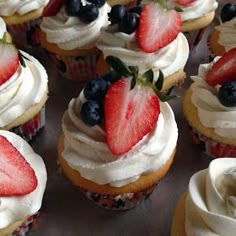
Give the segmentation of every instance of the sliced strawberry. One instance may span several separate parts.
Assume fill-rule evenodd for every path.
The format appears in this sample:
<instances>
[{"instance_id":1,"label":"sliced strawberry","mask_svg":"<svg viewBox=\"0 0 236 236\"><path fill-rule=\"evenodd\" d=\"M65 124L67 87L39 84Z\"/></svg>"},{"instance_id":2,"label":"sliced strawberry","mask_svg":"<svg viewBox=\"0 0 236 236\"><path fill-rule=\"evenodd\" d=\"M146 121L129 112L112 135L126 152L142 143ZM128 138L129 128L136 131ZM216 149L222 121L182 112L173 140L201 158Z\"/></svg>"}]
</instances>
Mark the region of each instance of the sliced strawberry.
<instances>
[{"instance_id":1,"label":"sliced strawberry","mask_svg":"<svg viewBox=\"0 0 236 236\"><path fill-rule=\"evenodd\" d=\"M64 2L64 0L50 0L46 7L45 7L43 12L42 15L43 17L47 17L56 15L58 13L62 6Z\"/></svg>"},{"instance_id":2,"label":"sliced strawberry","mask_svg":"<svg viewBox=\"0 0 236 236\"><path fill-rule=\"evenodd\" d=\"M18 196L27 194L33 191L37 186L37 179L33 170L24 158L20 153L5 137L0 135L0 196L11 196L18 195Z\"/></svg>"},{"instance_id":3,"label":"sliced strawberry","mask_svg":"<svg viewBox=\"0 0 236 236\"><path fill-rule=\"evenodd\" d=\"M213 64L212 68L210 69L206 75L206 81L209 85L214 86L218 84L222 85L224 82L229 81L236 80L236 48L233 48L222 56L217 62Z\"/></svg>"},{"instance_id":4,"label":"sliced strawberry","mask_svg":"<svg viewBox=\"0 0 236 236\"><path fill-rule=\"evenodd\" d=\"M18 52L14 45L9 43L0 42L0 86L4 83L11 78L11 77L16 71L19 65L19 57Z\"/></svg>"},{"instance_id":5,"label":"sliced strawberry","mask_svg":"<svg viewBox=\"0 0 236 236\"><path fill-rule=\"evenodd\" d=\"M197 1L195 0L174 0L175 3L181 6L187 6L193 2Z\"/></svg>"},{"instance_id":6,"label":"sliced strawberry","mask_svg":"<svg viewBox=\"0 0 236 236\"><path fill-rule=\"evenodd\" d=\"M105 113L105 124L107 139L108 146L112 153L116 155L121 155L127 152L147 134L152 131L155 126L159 116L160 110L159 100L157 96L150 87L141 85L136 85L131 91L131 79L123 78L112 84L110 88L109 88L105 97L104 107Z\"/></svg>"},{"instance_id":7,"label":"sliced strawberry","mask_svg":"<svg viewBox=\"0 0 236 236\"><path fill-rule=\"evenodd\" d=\"M149 4L144 6L141 12L139 23L137 31L137 37L140 48L144 51L149 53L154 52L172 42L177 36L179 34L182 23L180 15L177 11L173 10L168 10L161 8L158 4Z\"/></svg>"}]
</instances>

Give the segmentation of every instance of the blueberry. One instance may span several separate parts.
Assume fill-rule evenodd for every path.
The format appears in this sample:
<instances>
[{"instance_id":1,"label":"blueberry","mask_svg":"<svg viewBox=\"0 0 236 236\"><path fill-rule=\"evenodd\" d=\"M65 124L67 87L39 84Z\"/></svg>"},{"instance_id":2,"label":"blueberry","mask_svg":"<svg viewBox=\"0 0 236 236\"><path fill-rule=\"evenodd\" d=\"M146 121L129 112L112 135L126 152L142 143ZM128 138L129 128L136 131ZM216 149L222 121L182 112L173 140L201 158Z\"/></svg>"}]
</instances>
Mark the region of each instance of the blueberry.
<instances>
[{"instance_id":1,"label":"blueberry","mask_svg":"<svg viewBox=\"0 0 236 236\"><path fill-rule=\"evenodd\" d=\"M218 94L219 101L225 106L229 107L233 107L236 106L236 81L227 81L229 82L225 82L220 88Z\"/></svg>"},{"instance_id":2,"label":"blueberry","mask_svg":"<svg viewBox=\"0 0 236 236\"><path fill-rule=\"evenodd\" d=\"M80 20L86 23L89 23L93 21L97 18L99 14L99 10L98 10L97 6L96 6L93 4L88 4L86 5L81 7L79 17Z\"/></svg>"},{"instance_id":3,"label":"blueberry","mask_svg":"<svg viewBox=\"0 0 236 236\"><path fill-rule=\"evenodd\" d=\"M135 6L131 8L130 7L129 12L132 12L137 14L140 15L142 10L142 7L140 6Z\"/></svg>"},{"instance_id":4,"label":"blueberry","mask_svg":"<svg viewBox=\"0 0 236 236\"><path fill-rule=\"evenodd\" d=\"M84 89L84 94L85 98L89 100L89 99L98 100L102 99L104 96L106 92L108 84L107 83L104 79L100 78L96 78L87 82Z\"/></svg>"},{"instance_id":5,"label":"blueberry","mask_svg":"<svg viewBox=\"0 0 236 236\"><path fill-rule=\"evenodd\" d=\"M139 18L137 17L136 13L130 13L128 12L122 19L119 23L119 30L124 33L129 34L133 33L136 29L138 25Z\"/></svg>"},{"instance_id":6,"label":"blueberry","mask_svg":"<svg viewBox=\"0 0 236 236\"><path fill-rule=\"evenodd\" d=\"M103 110L101 104L94 100L89 100L83 104L80 112L80 116L83 122L88 125L91 126L93 126L101 123L103 118Z\"/></svg>"},{"instance_id":7,"label":"blueberry","mask_svg":"<svg viewBox=\"0 0 236 236\"><path fill-rule=\"evenodd\" d=\"M236 4L227 3L229 4L225 4L221 11L221 18L222 22L224 22L229 21L235 17L236 17Z\"/></svg>"},{"instance_id":8,"label":"blueberry","mask_svg":"<svg viewBox=\"0 0 236 236\"><path fill-rule=\"evenodd\" d=\"M111 10L108 14L109 20L112 23L110 24L115 24L120 22L123 17L125 16L126 12L126 8L124 6L120 5L116 5L112 7Z\"/></svg>"},{"instance_id":9,"label":"blueberry","mask_svg":"<svg viewBox=\"0 0 236 236\"><path fill-rule=\"evenodd\" d=\"M121 76L117 71L113 70L112 70L108 72L102 76L103 79L108 82L113 83L117 81L121 78Z\"/></svg>"},{"instance_id":10,"label":"blueberry","mask_svg":"<svg viewBox=\"0 0 236 236\"><path fill-rule=\"evenodd\" d=\"M79 14L79 13L81 6L81 0L66 0L64 4L65 9L66 13L70 16L78 16Z\"/></svg>"},{"instance_id":11,"label":"blueberry","mask_svg":"<svg viewBox=\"0 0 236 236\"><path fill-rule=\"evenodd\" d=\"M106 0L86 0L91 3L92 3L99 8L103 6L106 2Z\"/></svg>"}]
</instances>

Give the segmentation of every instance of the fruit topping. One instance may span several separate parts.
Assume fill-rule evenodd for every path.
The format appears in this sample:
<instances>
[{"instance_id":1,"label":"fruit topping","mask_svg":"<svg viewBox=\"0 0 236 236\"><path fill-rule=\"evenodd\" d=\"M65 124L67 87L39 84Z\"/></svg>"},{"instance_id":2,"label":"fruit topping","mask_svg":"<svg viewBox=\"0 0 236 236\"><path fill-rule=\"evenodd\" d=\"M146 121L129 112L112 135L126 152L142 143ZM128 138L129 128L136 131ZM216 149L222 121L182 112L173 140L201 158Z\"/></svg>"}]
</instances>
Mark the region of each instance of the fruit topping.
<instances>
[{"instance_id":1,"label":"fruit topping","mask_svg":"<svg viewBox=\"0 0 236 236\"><path fill-rule=\"evenodd\" d=\"M193 2L197 0L174 0L175 3L181 6L187 6L191 4Z\"/></svg>"},{"instance_id":2,"label":"fruit topping","mask_svg":"<svg viewBox=\"0 0 236 236\"><path fill-rule=\"evenodd\" d=\"M218 94L219 101L225 106L229 107L233 107L236 106L236 80L232 81L228 81L223 84L220 88Z\"/></svg>"},{"instance_id":3,"label":"fruit topping","mask_svg":"<svg viewBox=\"0 0 236 236\"><path fill-rule=\"evenodd\" d=\"M206 75L206 81L209 85L214 86L218 84L221 85L225 82L235 80L236 76L236 48L234 48L232 49L226 53L215 63L213 65Z\"/></svg>"},{"instance_id":4,"label":"fruit topping","mask_svg":"<svg viewBox=\"0 0 236 236\"><path fill-rule=\"evenodd\" d=\"M53 16L57 14L61 8L64 2L64 0L50 0L46 7L45 7L43 11L42 16L45 17Z\"/></svg>"},{"instance_id":5,"label":"fruit topping","mask_svg":"<svg viewBox=\"0 0 236 236\"><path fill-rule=\"evenodd\" d=\"M99 11L97 7L93 4L88 4L86 5L81 7L79 17L80 20L86 23L89 23L93 21L98 17L99 13Z\"/></svg>"},{"instance_id":6,"label":"fruit topping","mask_svg":"<svg viewBox=\"0 0 236 236\"><path fill-rule=\"evenodd\" d=\"M120 22L125 15L126 13L126 8L122 5L116 5L112 7L110 12L108 14L108 18L111 23L111 24L115 24Z\"/></svg>"},{"instance_id":7,"label":"fruit topping","mask_svg":"<svg viewBox=\"0 0 236 236\"><path fill-rule=\"evenodd\" d=\"M82 5L81 2L81 0L66 0L64 6L65 4L65 9L66 13L70 16L78 16L79 14L80 9Z\"/></svg>"},{"instance_id":8,"label":"fruit topping","mask_svg":"<svg viewBox=\"0 0 236 236\"><path fill-rule=\"evenodd\" d=\"M93 4L97 7L99 8L103 6L106 2L106 0L86 0L89 2Z\"/></svg>"},{"instance_id":9,"label":"fruit topping","mask_svg":"<svg viewBox=\"0 0 236 236\"><path fill-rule=\"evenodd\" d=\"M1 41L0 42L0 86L4 83L11 78L11 76L15 73L19 66L19 56L18 52L16 48L13 44Z\"/></svg>"},{"instance_id":10,"label":"fruit topping","mask_svg":"<svg viewBox=\"0 0 236 236\"><path fill-rule=\"evenodd\" d=\"M121 78L121 76L117 71L113 70L112 70L108 72L102 76L103 79L111 84L115 82Z\"/></svg>"},{"instance_id":11,"label":"fruit topping","mask_svg":"<svg viewBox=\"0 0 236 236\"><path fill-rule=\"evenodd\" d=\"M119 29L122 33L123 32L127 34L130 34L134 32L135 32L136 29L138 25L139 17L137 17L137 14L132 12L127 12L124 17L123 17L119 23Z\"/></svg>"},{"instance_id":12,"label":"fruit topping","mask_svg":"<svg viewBox=\"0 0 236 236\"><path fill-rule=\"evenodd\" d=\"M236 17L236 4L230 3L226 3L228 4L225 4L221 11L221 18L222 22L224 22L229 21L235 17Z\"/></svg>"},{"instance_id":13,"label":"fruit topping","mask_svg":"<svg viewBox=\"0 0 236 236\"><path fill-rule=\"evenodd\" d=\"M37 186L37 179L33 170L25 159L21 154L5 137L0 135L0 164L1 162L0 169L0 196L19 196L27 194L33 191Z\"/></svg>"},{"instance_id":14,"label":"fruit topping","mask_svg":"<svg viewBox=\"0 0 236 236\"><path fill-rule=\"evenodd\" d=\"M144 51L150 53L155 51L165 46L175 39L180 31L182 24L180 15L177 11L173 10L168 10L161 7L157 4L149 4L144 6L141 12L139 23L137 31L137 37L140 48Z\"/></svg>"}]
</instances>

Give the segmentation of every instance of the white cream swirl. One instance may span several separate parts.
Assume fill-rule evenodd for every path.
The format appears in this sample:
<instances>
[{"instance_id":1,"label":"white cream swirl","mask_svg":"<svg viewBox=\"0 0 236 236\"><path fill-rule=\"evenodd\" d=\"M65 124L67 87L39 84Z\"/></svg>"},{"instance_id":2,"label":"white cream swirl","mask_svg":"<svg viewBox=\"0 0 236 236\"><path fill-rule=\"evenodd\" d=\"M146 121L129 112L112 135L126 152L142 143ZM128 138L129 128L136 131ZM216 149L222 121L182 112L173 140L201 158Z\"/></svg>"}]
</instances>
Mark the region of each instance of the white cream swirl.
<instances>
[{"instance_id":1,"label":"white cream swirl","mask_svg":"<svg viewBox=\"0 0 236 236\"><path fill-rule=\"evenodd\" d=\"M206 64L202 64L199 66L198 75L190 77L195 81L191 86L192 93L191 100L194 105L197 109L198 113L198 117L200 121L205 127L214 128L215 133L223 137L228 138L236 138L236 107L227 107L221 104L217 96L218 90L219 90L219 86L212 87L207 84L205 80L206 74L213 64L215 62L220 58L218 56L212 63Z\"/></svg>"},{"instance_id":2,"label":"white cream swirl","mask_svg":"<svg viewBox=\"0 0 236 236\"><path fill-rule=\"evenodd\" d=\"M235 236L236 228L236 158L220 158L214 160L210 163L209 168L196 173L190 180L189 185L189 192L185 207L186 218L185 225L185 229L188 236Z\"/></svg>"},{"instance_id":3,"label":"white cream swirl","mask_svg":"<svg viewBox=\"0 0 236 236\"><path fill-rule=\"evenodd\" d=\"M56 16L48 17L44 17L40 26L41 30L45 32L48 42L58 45L61 49L68 50L78 49L89 48L93 47L100 36L100 31L101 27L108 25L108 16L107 14L111 8L106 2L99 10L99 14L97 18L93 21L89 23L85 23L79 20L79 17L68 16L65 11L63 6ZM83 5L87 1L82 1Z\"/></svg>"},{"instance_id":4,"label":"white cream swirl","mask_svg":"<svg viewBox=\"0 0 236 236\"><path fill-rule=\"evenodd\" d=\"M220 25L215 27L216 30L220 32L219 37L219 41L218 39L219 44L223 46L224 47L226 51L228 51L233 48L236 47L236 18L235 16L232 20L225 22Z\"/></svg>"},{"instance_id":5,"label":"white cream swirl","mask_svg":"<svg viewBox=\"0 0 236 236\"><path fill-rule=\"evenodd\" d=\"M6 32L6 25L2 18L0 16L0 39L3 37Z\"/></svg>"},{"instance_id":6,"label":"white cream swirl","mask_svg":"<svg viewBox=\"0 0 236 236\"><path fill-rule=\"evenodd\" d=\"M68 108L63 117L63 123L62 127L65 135L64 148L62 155L70 167L80 172L81 176L98 184L109 184L116 187L123 186L135 181L143 174L153 172L167 162L176 145L178 132L173 112L167 103L161 103L161 112L156 126L154 130L146 136L127 153L121 156L117 159L113 155L108 148L106 141L106 134L102 127L98 126L90 127L84 124L81 120L79 114L84 98L82 92L79 97L71 100L69 104Z\"/></svg>"},{"instance_id":7,"label":"white cream swirl","mask_svg":"<svg viewBox=\"0 0 236 236\"><path fill-rule=\"evenodd\" d=\"M37 178L38 184L35 190L32 192L23 196L18 196L0 197L0 230L15 222L20 220L24 220L28 217L35 214L41 208L42 200L46 185L47 177L46 169L43 161L41 157L33 151L29 144L20 137L13 133L8 131L4 131L0 130L0 134L8 139L24 157L34 171Z\"/></svg>"},{"instance_id":8,"label":"white cream swirl","mask_svg":"<svg viewBox=\"0 0 236 236\"><path fill-rule=\"evenodd\" d=\"M15 14L24 15L34 10L36 10L44 7L48 4L49 0L1 0L0 3L0 15L3 16L11 16Z\"/></svg>"},{"instance_id":9,"label":"white cream swirl","mask_svg":"<svg viewBox=\"0 0 236 236\"><path fill-rule=\"evenodd\" d=\"M47 92L48 88L48 79L47 74L44 68L37 59L22 51L20 52L28 59L24 59L26 66L24 68L21 64L18 69L12 77L6 82L0 86L0 128L3 128L9 124L20 116L31 107L39 103L43 98ZM0 61L5 59L1 59L1 55L0 54Z\"/></svg>"},{"instance_id":10,"label":"white cream swirl","mask_svg":"<svg viewBox=\"0 0 236 236\"><path fill-rule=\"evenodd\" d=\"M183 34L180 32L176 39L166 46L152 53L147 53L141 50L138 46L136 38L135 33L129 35L121 32L117 32L116 26L111 26L102 29L101 33L101 37L96 46L103 52L104 57L110 55L115 56L119 58L129 66L138 66L141 73L146 71L152 69L154 73L154 79L157 80L159 74L159 70L163 71L164 76L168 76L184 68L188 58L189 54L189 48L187 40Z\"/></svg>"}]
</instances>

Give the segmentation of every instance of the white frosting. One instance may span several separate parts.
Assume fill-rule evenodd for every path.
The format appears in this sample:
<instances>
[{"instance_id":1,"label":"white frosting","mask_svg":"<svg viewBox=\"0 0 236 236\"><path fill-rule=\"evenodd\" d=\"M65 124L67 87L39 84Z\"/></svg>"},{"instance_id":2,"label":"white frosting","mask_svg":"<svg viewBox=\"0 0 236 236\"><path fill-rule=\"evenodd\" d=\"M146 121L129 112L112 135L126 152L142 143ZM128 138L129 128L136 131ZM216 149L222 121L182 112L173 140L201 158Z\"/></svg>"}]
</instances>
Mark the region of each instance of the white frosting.
<instances>
[{"instance_id":1,"label":"white frosting","mask_svg":"<svg viewBox=\"0 0 236 236\"><path fill-rule=\"evenodd\" d=\"M217 31L219 31L220 32L219 37L219 41L218 39L219 44L223 46L224 47L226 51L228 51L233 48L236 47L236 18L235 16L232 20L225 22L220 25L215 27Z\"/></svg>"},{"instance_id":2,"label":"white frosting","mask_svg":"<svg viewBox=\"0 0 236 236\"><path fill-rule=\"evenodd\" d=\"M3 36L5 32L6 34L6 25L2 18L0 16L0 40Z\"/></svg>"},{"instance_id":3,"label":"white frosting","mask_svg":"<svg viewBox=\"0 0 236 236\"><path fill-rule=\"evenodd\" d=\"M31 107L39 103L47 92L48 88L48 79L47 74L43 66L39 62L38 60L24 52L20 52L28 59L24 59L26 66L25 68L20 64L18 69L12 77L6 82L0 86L0 128L3 128L9 124L20 116ZM0 60L5 60L2 58L0 54Z\"/></svg>"},{"instance_id":4,"label":"white frosting","mask_svg":"<svg viewBox=\"0 0 236 236\"><path fill-rule=\"evenodd\" d=\"M163 71L164 76L168 76L184 68L188 58L189 52L189 48L187 40L183 34L180 32L176 39L166 46L153 53L147 53L139 49L135 34L135 33L129 35L121 32L117 32L116 26L110 26L106 28L102 28L101 37L96 46L103 52L104 57L110 55L115 56L119 58L129 66L138 66L141 73L151 69L153 70L155 80L157 79L159 74L159 70Z\"/></svg>"},{"instance_id":5,"label":"white frosting","mask_svg":"<svg viewBox=\"0 0 236 236\"><path fill-rule=\"evenodd\" d=\"M49 0L1 0L0 3L0 15L5 16L11 16L17 13L20 15L23 15L28 13L34 10L36 10L46 6L48 4Z\"/></svg>"},{"instance_id":6,"label":"white frosting","mask_svg":"<svg viewBox=\"0 0 236 236\"><path fill-rule=\"evenodd\" d=\"M42 159L39 155L36 154L26 141L25 141L20 137L13 133L6 131L1 130L0 135L5 136L16 148L24 157L34 171L37 178L38 184L35 190L30 193L23 196L18 196L0 197L0 230L15 222L19 220L25 220L29 216L33 215L38 212L41 206L43 196L45 189L47 178L46 168Z\"/></svg>"},{"instance_id":7,"label":"white frosting","mask_svg":"<svg viewBox=\"0 0 236 236\"><path fill-rule=\"evenodd\" d=\"M84 48L88 48L95 44L100 36L100 31L101 27L108 25L108 16L107 14L111 8L106 2L99 10L99 14L97 18L93 21L89 23L85 23L79 20L79 18L77 17L68 16L65 11L63 6L56 16L48 17L44 17L40 26L40 27L46 34L48 42L56 44L61 48L65 50L70 50ZM83 5L87 1L82 1Z\"/></svg>"},{"instance_id":8,"label":"white frosting","mask_svg":"<svg viewBox=\"0 0 236 236\"><path fill-rule=\"evenodd\" d=\"M161 112L155 129L147 135L128 152L117 159L110 151L106 143L106 134L102 127L98 126L90 127L84 124L80 119L79 115L82 103L84 99L82 92L79 97L71 100L69 104L68 109L65 113L63 119L63 131L65 135L64 148L62 155L70 167L80 172L81 176L98 184L108 184L119 187L135 181L143 174L155 171L168 161L176 145L178 133L177 127L173 113L170 107L167 103L161 103Z\"/></svg>"},{"instance_id":9,"label":"white frosting","mask_svg":"<svg viewBox=\"0 0 236 236\"><path fill-rule=\"evenodd\" d=\"M191 76L194 82L191 86L192 94L191 100L194 105L197 109L198 113L198 117L201 122L205 127L214 128L215 133L223 137L228 138L236 138L236 107L226 107L221 104L217 96L218 90L219 90L219 86L214 87L210 86L206 83L205 78L207 71L212 67L212 63L208 64L202 64L199 66L198 75L196 76ZM218 56L213 63L220 58Z\"/></svg>"},{"instance_id":10,"label":"white frosting","mask_svg":"<svg viewBox=\"0 0 236 236\"><path fill-rule=\"evenodd\" d=\"M210 164L209 168L197 173L190 179L189 188L189 192L185 207L186 217L185 226L186 232L188 236L235 236L236 228L236 158L221 158L213 160Z\"/></svg>"}]
</instances>

